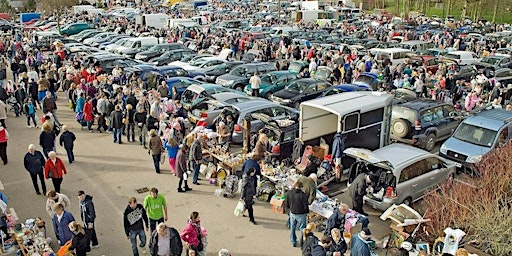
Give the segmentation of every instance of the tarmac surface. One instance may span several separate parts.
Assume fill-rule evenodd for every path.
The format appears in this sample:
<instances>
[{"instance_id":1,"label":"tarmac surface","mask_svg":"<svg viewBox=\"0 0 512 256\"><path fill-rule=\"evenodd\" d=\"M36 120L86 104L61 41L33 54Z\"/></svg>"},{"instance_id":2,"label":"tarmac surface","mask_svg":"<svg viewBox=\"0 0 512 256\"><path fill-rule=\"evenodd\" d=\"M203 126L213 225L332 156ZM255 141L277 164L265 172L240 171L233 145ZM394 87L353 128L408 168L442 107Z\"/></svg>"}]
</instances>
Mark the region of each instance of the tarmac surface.
<instances>
[{"instance_id":1,"label":"tarmac surface","mask_svg":"<svg viewBox=\"0 0 512 256\"><path fill-rule=\"evenodd\" d=\"M88 194L93 196L97 216L95 224L100 246L93 249L90 255L127 256L131 255L131 244L124 234L122 214L128 203L128 198L134 196L140 204L149 192L138 193L136 189L157 187L167 200L169 219L166 224L175 228L179 231L183 230L192 211L199 211L202 225L208 230L208 245L206 249L208 255L216 255L221 248L229 249L233 255L242 256L275 255L301 255L300 248L292 248L289 238L289 231L286 226L286 216L272 212L269 203L256 201L254 209L257 225L253 225L247 218L237 217L232 214L239 198L214 197L214 191L217 187L209 184L203 179L200 186L189 184L194 190L183 194L177 192L178 179L171 174L168 159L162 166L162 174L155 173L151 158L138 142L127 142L124 135L122 145L113 143L112 134L103 133L89 133L85 127L82 131L73 114L65 102L64 94L59 92L57 116L61 123L67 125L77 138L74 149L76 162L69 165L64 148L57 145L58 156L65 162L68 172L63 181L61 192L69 197L71 201L70 211L76 219L80 219L77 192L82 189ZM23 159L29 144L35 144L38 150L42 150L39 144L40 129L27 128L25 115L15 119L14 113L9 111L6 124L10 137L8 144L8 164L0 167L0 179L4 186L9 208L14 208L19 218L19 224L29 218L41 217L46 221L47 235L55 241L55 237L51 219L45 211L46 196L36 194L31 182L30 176L23 166ZM370 213L370 228L377 241L389 233L389 223L379 221L380 212L365 207L365 211ZM345 202L351 205L347 192L337 196L339 201ZM51 181L47 180L47 190L54 189ZM41 118L42 110L37 109L37 120ZM360 224L355 229L360 230Z\"/></svg>"}]
</instances>

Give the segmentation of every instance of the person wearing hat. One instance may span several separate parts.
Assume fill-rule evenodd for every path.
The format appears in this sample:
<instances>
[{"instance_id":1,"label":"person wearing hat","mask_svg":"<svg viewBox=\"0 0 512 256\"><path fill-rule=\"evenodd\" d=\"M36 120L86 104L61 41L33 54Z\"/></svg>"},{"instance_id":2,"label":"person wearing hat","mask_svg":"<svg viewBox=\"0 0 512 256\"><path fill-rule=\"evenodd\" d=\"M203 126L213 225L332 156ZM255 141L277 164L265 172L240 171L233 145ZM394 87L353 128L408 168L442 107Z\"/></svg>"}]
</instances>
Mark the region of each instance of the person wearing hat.
<instances>
[{"instance_id":1,"label":"person wearing hat","mask_svg":"<svg viewBox=\"0 0 512 256\"><path fill-rule=\"evenodd\" d=\"M87 243L88 251L90 251L90 243L92 243L92 248L96 248L99 247L98 239L95 230L95 226L94 222L96 217L94 204L92 201L93 196L87 195L81 189L78 193L79 205L81 219L84 224L87 239L88 239Z\"/></svg>"},{"instance_id":2,"label":"person wearing hat","mask_svg":"<svg viewBox=\"0 0 512 256\"><path fill-rule=\"evenodd\" d=\"M369 215L363 211L363 197L367 194L368 186L371 182L371 180L370 175L365 173L360 173L354 180L349 188L349 194L352 199L352 208L359 213L363 215Z\"/></svg>"},{"instance_id":3,"label":"person wearing hat","mask_svg":"<svg viewBox=\"0 0 512 256\"><path fill-rule=\"evenodd\" d=\"M367 228L363 228L361 232L352 238L351 245L351 249L350 256L371 256L372 254L369 244L369 240L371 236L371 231Z\"/></svg>"}]
</instances>

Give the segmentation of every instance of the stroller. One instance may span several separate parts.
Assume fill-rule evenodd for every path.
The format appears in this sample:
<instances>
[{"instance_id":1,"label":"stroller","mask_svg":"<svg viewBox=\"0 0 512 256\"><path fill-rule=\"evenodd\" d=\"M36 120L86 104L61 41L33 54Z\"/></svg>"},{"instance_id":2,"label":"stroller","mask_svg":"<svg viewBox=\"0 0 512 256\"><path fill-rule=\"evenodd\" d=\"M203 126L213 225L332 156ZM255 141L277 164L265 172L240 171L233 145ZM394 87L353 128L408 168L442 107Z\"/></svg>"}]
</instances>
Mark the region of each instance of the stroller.
<instances>
[{"instance_id":1,"label":"stroller","mask_svg":"<svg viewBox=\"0 0 512 256\"><path fill-rule=\"evenodd\" d=\"M17 118L21 113L21 106L16 99L14 94L10 94L8 99L7 100L8 105L10 106L10 110L14 112Z\"/></svg>"},{"instance_id":2,"label":"stroller","mask_svg":"<svg viewBox=\"0 0 512 256\"><path fill-rule=\"evenodd\" d=\"M238 189L238 185L239 181L238 177L235 175L230 175L226 177L226 178L223 185L223 196L226 197L232 198L236 196L236 193Z\"/></svg>"},{"instance_id":3,"label":"stroller","mask_svg":"<svg viewBox=\"0 0 512 256\"><path fill-rule=\"evenodd\" d=\"M78 112L76 115L76 119L77 121L80 125L81 130L83 130L83 128L87 126L87 123L85 119L84 118L84 113L82 112Z\"/></svg>"}]
</instances>

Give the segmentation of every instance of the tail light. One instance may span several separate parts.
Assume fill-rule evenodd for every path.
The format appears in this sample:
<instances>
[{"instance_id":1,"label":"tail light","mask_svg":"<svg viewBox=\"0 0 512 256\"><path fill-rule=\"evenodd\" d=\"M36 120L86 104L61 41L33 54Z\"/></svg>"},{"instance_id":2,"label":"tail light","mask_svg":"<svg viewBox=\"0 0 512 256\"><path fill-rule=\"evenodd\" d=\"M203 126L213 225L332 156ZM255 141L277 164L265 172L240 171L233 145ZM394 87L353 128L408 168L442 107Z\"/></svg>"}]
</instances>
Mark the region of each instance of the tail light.
<instances>
[{"instance_id":1,"label":"tail light","mask_svg":"<svg viewBox=\"0 0 512 256\"><path fill-rule=\"evenodd\" d=\"M239 124L235 124L234 128L234 132L242 132L242 129L240 125Z\"/></svg>"},{"instance_id":2,"label":"tail light","mask_svg":"<svg viewBox=\"0 0 512 256\"><path fill-rule=\"evenodd\" d=\"M390 186L391 187L387 187L384 197L387 198L395 198L397 196L396 193L396 192L394 188Z\"/></svg>"},{"instance_id":3,"label":"tail light","mask_svg":"<svg viewBox=\"0 0 512 256\"><path fill-rule=\"evenodd\" d=\"M415 130L421 130L422 126L421 128L421 124L419 120L416 120L415 123Z\"/></svg>"}]
</instances>

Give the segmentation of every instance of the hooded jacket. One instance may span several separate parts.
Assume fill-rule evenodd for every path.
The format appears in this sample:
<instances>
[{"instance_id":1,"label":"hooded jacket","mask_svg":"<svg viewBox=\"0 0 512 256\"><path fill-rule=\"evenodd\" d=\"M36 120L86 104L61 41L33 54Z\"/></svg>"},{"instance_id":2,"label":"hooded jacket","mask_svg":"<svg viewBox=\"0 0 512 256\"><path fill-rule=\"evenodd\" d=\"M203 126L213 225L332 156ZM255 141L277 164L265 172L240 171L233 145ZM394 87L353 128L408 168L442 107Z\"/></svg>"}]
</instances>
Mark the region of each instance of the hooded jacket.
<instances>
[{"instance_id":1,"label":"hooded jacket","mask_svg":"<svg viewBox=\"0 0 512 256\"><path fill-rule=\"evenodd\" d=\"M198 223L193 223L190 219L187 225L181 233L180 235L181 239L190 245L196 247L199 245L199 241L198 236L200 228L201 229Z\"/></svg>"},{"instance_id":2,"label":"hooded jacket","mask_svg":"<svg viewBox=\"0 0 512 256\"><path fill-rule=\"evenodd\" d=\"M26 153L24 159L24 166L27 171L31 174L35 174L42 173L45 163L45 159L42 153L41 152L36 150L33 155L29 152Z\"/></svg>"},{"instance_id":3,"label":"hooded jacket","mask_svg":"<svg viewBox=\"0 0 512 256\"><path fill-rule=\"evenodd\" d=\"M124 226L124 228L126 236L129 236L131 230L144 230L144 227L149 228L149 224L148 217L146 211L143 207L142 204L137 204L136 208L134 209L133 209L128 205L125 210L123 214Z\"/></svg>"},{"instance_id":4,"label":"hooded jacket","mask_svg":"<svg viewBox=\"0 0 512 256\"><path fill-rule=\"evenodd\" d=\"M94 205L92 201L92 196L88 195L86 195L84 199L84 200L79 202L80 211L81 219L84 223L86 227L90 223L94 223L95 219L96 218Z\"/></svg>"}]
</instances>

